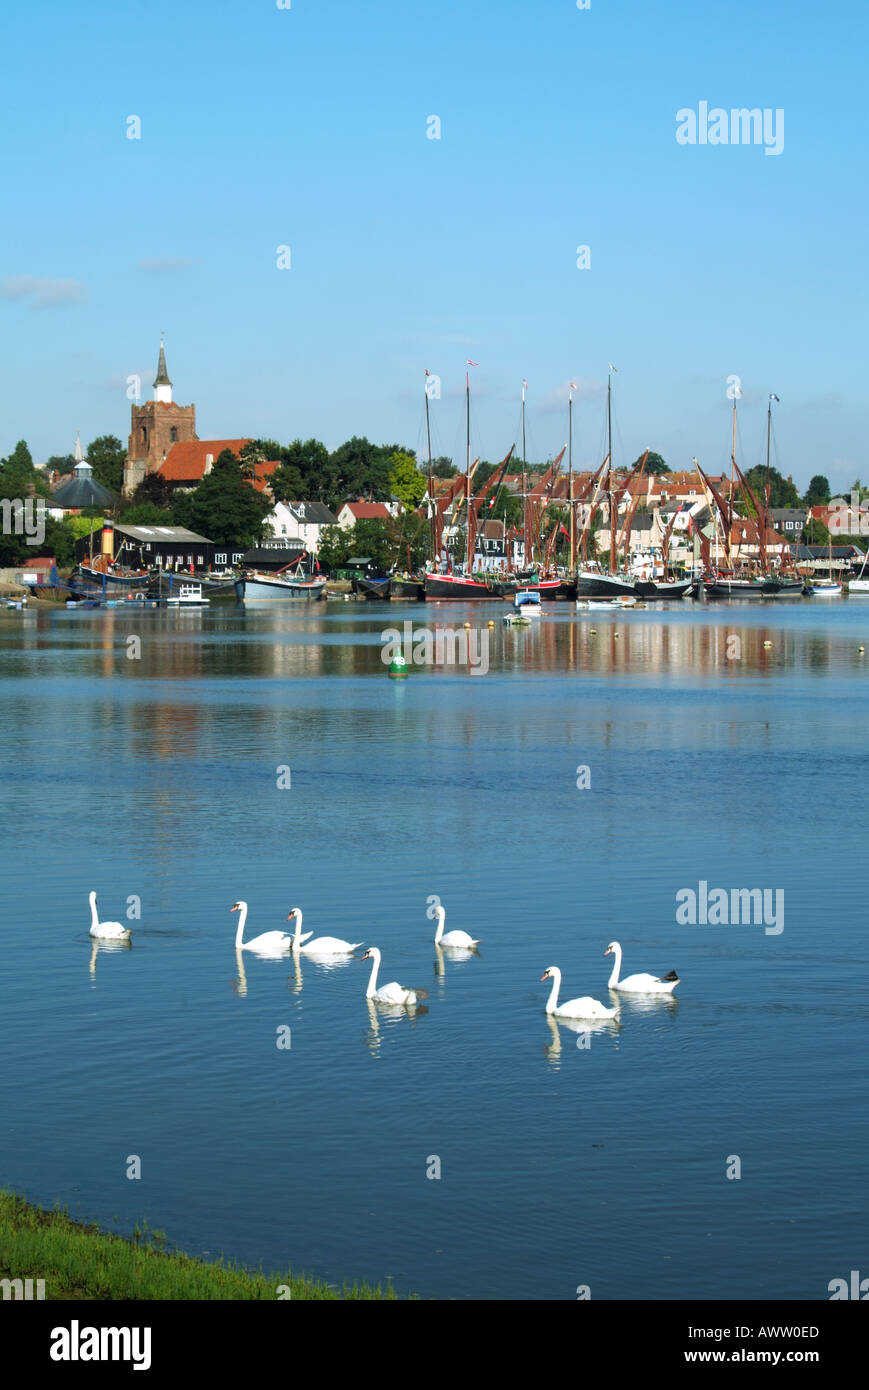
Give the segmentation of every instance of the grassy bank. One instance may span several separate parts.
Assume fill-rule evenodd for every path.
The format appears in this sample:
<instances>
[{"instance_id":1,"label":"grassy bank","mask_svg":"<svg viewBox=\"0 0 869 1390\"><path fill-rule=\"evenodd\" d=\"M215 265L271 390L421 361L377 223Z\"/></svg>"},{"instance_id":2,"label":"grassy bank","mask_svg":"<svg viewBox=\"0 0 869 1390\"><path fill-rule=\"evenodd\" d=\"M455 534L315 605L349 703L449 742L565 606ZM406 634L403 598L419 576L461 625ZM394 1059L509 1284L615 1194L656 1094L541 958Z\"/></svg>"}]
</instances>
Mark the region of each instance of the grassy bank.
<instances>
[{"instance_id":1,"label":"grassy bank","mask_svg":"<svg viewBox=\"0 0 869 1390\"><path fill-rule=\"evenodd\" d=\"M103 1232L98 1227L74 1221L62 1210L46 1211L5 1190L0 1190L0 1278L45 1280L45 1299L124 1300L277 1300L279 1286L288 1286L292 1300L349 1299L396 1299L393 1290L355 1284L340 1291L315 1280L286 1273L268 1275L221 1261L208 1262L159 1249L162 1239L158 1232L137 1232L132 1240Z\"/></svg>"}]
</instances>

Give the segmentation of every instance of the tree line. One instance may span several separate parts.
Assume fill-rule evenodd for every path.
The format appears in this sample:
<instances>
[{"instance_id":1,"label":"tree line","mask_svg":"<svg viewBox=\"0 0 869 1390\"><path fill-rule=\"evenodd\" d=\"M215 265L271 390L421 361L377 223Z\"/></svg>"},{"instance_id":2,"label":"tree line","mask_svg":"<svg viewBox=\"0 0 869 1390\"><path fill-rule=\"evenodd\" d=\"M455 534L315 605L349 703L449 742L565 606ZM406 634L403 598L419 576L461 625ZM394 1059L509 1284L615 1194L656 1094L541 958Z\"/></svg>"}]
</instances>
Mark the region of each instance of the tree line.
<instances>
[{"instance_id":1,"label":"tree line","mask_svg":"<svg viewBox=\"0 0 869 1390\"><path fill-rule=\"evenodd\" d=\"M419 566L429 555L428 524L417 512L426 490L428 466L417 460L414 450L397 444L379 445L356 435L331 452L319 439L295 440L285 446L265 438L246 443L238 456L228 450L219 455L210 473L191 491L178 491L157 472L148 474L130 498L121 497L126 449L115 435L100 435L87 446L86 457L96 480L119 497L114 519L131 524L183 525L222 545L247 548L262 542L264 520L273 507L270 497L250 486L257 463L278 460L268 484L276 502L320 501L336 513L346 500L401 501L404 513L388 522L363 522L351 531L330 528L323 534L322 562L334 568L361 554L380 565ZM831 499L828 478L815 474L804 495L774 467L757 466L744 475L760 500L768 481L772 507L797 507L824 504ZM20 440L8 457L0 460L0 498L50 497L47 473L35 467L26 441ZM73 563L75 540L88 531L90 519L87 514L58 523L46 518L45 550L62 566ZM522 501L501 485L487 501L481 520L498 519L508 528L522 526ZM13 564L34 552L22 536L4 535L0 537L0 563ZM482 490L502 465L482 460L474 471L474 492ZM433 459L432 472L438 478L453 478L461 472L450 458ZM73 473L73 455L51 456L46 465L62 475ZM671 471L660 453L649 452L645 471L660 475ZM539 475L549 464L512 461L507 471ZM806 539L825 540L829 534L822 523L812 521ZM561 509L549 508L545 525L563 520ZM851 489L867 495L858 478ZM93 509L93 520L102 517L102 509Z\"/></svg>"}]
</instances>

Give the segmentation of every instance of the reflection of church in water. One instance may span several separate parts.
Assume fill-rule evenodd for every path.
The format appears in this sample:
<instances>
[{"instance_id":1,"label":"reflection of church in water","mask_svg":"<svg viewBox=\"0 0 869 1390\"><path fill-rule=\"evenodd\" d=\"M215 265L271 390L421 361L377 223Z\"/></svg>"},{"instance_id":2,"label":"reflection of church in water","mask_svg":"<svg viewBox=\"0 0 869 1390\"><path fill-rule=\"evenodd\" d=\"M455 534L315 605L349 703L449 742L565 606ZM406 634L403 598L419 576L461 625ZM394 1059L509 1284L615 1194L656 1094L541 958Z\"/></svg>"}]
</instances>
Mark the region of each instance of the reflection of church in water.
<instances>
[{"instance_id":1,"label":"reflection of church in water","mask_svg":"<svg viewBox=\"0 0 869 1390\"><path fill-rule=\"evenodd\" d=\"M128 496L147 475L161 467L174 444L197 440L195 404L181 405L172 400L172 384L167 371L164 346L161 340L153 399L142 404L133 403L131 410L131 426L124 472L123 492Z\"/></svg>"}]
</instances>

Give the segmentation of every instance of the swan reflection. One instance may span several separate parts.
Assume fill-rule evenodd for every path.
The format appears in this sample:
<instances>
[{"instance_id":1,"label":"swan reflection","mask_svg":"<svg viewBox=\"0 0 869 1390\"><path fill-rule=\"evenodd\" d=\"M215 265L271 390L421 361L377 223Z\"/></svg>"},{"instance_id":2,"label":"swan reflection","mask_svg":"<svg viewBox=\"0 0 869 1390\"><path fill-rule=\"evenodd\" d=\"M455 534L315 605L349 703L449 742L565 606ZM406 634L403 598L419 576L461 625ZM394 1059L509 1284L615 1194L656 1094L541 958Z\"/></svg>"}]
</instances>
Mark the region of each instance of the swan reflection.
<instances>
[{"instance_id":1,"label":"swan reflection","mask_svg":"<svg viewBox=\"0 0 869 1390\"><path fill-rule=\"evenodd\" d=\"M434 973L438 980L439 986L444 987L446 973L445 962L458 963L470 960L481 955L475 948L457 947L444 947L436 942L435 949Z\"/></svg>"},{"instance_id":2,"label":"swan reflection","mask_svg":"<svg viewBox=\"0 0 869 1390\"><path fill-rule=\"evenodd\" d=\"M96 979L96 971L97 957L100 952L107 954L130 951L132 947L132 942L130 938L117 940L109 939L100 939L91 937L91 950L89 962L89 974L92 979Z\"/></svg>"},{"instance_id":3,"label":"swan reflection","mask_svg":"<svg viewBox=\"0 0 869 1390\"><path fill-rule=\"evenodd\" d=\"M611 999L620 1005L623 1015L628 1012L660 1016L665 1015L675 1017L679 1009L679 999L671 994L649 994L617 992L611 989L610 994Z\"/></svg>"},{"instance_id":4,"label":"swan reflection","mask_svg":"<svg viewBox=\"0 0 869 1390\"><path fill-rule=\"evenodd\" d=\"M594 1035L607 1034L617 1039L620 1029L619 1019L568 1019L546 1014L546 1019L551 1035L551 1041L544 1045L544 1055L549 1063L558 1068L563 1047L567 1046L582 1051L590 1050ZM562 1039L561 1029L576 1035L575 1039Z\"/></svg>"},{"instance_id":5,"label":"swan reflection","mask_svg":"<svg viewBox=\"0 0 869 1390\"><path fill-rule=\"evenodd\" d=\"M365 998L369 1019L369 1026L365 1032L365 1044L372 1057L379 1056L383 1042L382 1031L408 1018L412 1021L430 1011L425 1004L408 1005L375 1003L371 998Z\"/></svg>"}]
</instances>

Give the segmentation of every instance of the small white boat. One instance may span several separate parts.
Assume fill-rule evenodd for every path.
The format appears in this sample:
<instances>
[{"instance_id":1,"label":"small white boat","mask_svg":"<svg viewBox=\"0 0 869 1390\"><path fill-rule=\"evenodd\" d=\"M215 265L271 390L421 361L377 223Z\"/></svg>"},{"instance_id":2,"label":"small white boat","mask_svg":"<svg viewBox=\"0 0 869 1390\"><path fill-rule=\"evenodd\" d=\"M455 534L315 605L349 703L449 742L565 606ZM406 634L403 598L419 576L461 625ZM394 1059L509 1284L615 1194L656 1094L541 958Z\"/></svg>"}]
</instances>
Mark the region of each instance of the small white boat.
<instances>
[{"instance_id":1,"label":"small white boat","mask_svg":"<svg viewBox=\"0 0 869 1390\"><path fill-rule=\"evenodd\" d=\"M210 603L210 599L203 596L201 584L193 582L182 582L177 590L172 589L162 602L169 606L202 606Z\"/></svg>"},{"instance_id":2,"label":"small white boat","mask_svg":"<svg viewBox=\"0 0 869 1390\"><path fill-rule=\"evenodd\" d=\"M810 593L814 596L834 596L841 595L843 591L843 583L832 580L812 580Z\"/></svg>"},{"instance_id":3,"label":"small white boat","mask_svg":"<svg viewBox=\"0 0 869 1390\"><path fill-rule=\"evenodd\" d=\"M577 609L596 610L620 610L636 606L637 600L635 596L627 596L597 599L592 598L586 599L577 599L575 605Z\"/></svg>"},{"instance_id":4,"label":"small white boat","mask_svg":"<svg viewBox=\"0 0 869 1390\"><path fill-rule=\"evenodd\" d=\"M507 627L518 626L532 626L532 619L522 610L505 614L502 619L503 625Z\"/></svg>"},{"instance_id":5,"label":"small white boat","mask_svg":"<svg viewBox=\"0 0 869 1390\"><path fill-rule=\"evenodd\" d=\"M526 590L518 590L514 596L513 605L515 611L529 618L542 615L543 611L539 591L528 589Z\"/></svg>"}]
</instances>

